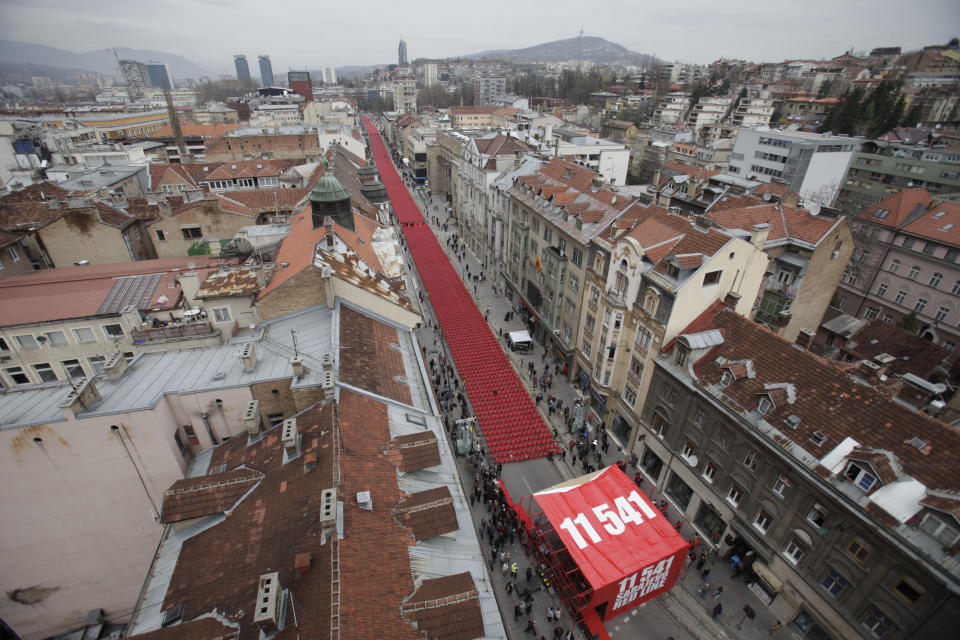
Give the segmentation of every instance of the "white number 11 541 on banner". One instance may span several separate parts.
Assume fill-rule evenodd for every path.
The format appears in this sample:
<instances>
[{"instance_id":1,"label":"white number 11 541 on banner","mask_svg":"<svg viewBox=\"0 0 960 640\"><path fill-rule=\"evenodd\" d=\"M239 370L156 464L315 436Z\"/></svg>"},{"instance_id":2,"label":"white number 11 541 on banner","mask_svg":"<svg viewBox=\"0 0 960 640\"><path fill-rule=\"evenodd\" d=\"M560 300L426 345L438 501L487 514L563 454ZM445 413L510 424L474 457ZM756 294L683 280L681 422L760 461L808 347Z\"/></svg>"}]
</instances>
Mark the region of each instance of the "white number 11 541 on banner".
<instances>
[{"instance_id":1,"label":"white number 11 541 on banner","mask_svg":"<svg viewBox=\"0 0 960 640\"><path fill-rule=\"evenodd\" d=\"M619 535L625 532L627 523L639 525L643 523L643 515L649 520L657 518L657 512L641 497L637 491L632 491L627 498L620 496L614 499L615 510L611 509L606 502L591 509L596 519L610 535ZM580 549L585 548L588 544L584 534L595 544L601 542L601 538L587 516L586 512L580 512L574 518L566 517L559 526L569 534ZM635 509L634 504L639 510Z\"/></svg>"}]
</instances>

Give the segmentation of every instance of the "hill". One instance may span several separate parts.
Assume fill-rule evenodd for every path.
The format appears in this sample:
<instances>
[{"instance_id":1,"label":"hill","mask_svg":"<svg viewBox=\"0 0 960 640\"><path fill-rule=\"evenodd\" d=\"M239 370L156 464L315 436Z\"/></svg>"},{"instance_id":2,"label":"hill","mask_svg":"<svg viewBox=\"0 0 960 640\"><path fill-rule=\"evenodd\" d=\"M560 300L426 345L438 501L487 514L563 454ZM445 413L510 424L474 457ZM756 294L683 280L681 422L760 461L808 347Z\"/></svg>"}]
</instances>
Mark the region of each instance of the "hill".
<instances>
[{"instance_id":1,"label":"hill","mask_svg":"<svg viewBox=\"0 0 960 640\"><path fill-rule=\"evenodd\" d=\"M535 62L539 61L556 62L572 60L583 60L601 64L610 64L617 63L643 66L649 63L653 56L632 51L620 45L595 36L581 36L572 38L548 42L521 49L487 51L463 57L470 58L493 58L516 62Z\"/></svg>"},{"instance_id":2,"label":"hill","mask_svg":"<svg viewBox=\"0 0 960 640\"><path fill-rule=\"evenodd\" d=\"M15 64L33 64L92 72L115 76L120 75L112 49L97 50L84 53L79 53L48 46L8 40L0 40L0 62ZM117 52L122 59L128 58L146 62L154 61L167 63L175 81L190 78L195 79L208 74L205 70L188 59L178 55L154 50L145 50L117 47Z\"/></svg>"}]
</instances>

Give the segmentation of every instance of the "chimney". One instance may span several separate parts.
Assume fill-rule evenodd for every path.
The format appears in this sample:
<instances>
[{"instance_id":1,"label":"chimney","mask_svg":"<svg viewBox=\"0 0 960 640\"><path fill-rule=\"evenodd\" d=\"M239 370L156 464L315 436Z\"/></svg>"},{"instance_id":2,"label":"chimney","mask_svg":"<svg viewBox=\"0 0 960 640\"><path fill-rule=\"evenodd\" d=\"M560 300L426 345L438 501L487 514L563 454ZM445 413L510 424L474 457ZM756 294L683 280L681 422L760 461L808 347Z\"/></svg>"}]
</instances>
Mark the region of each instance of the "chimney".
<instances>
[{"instance_id":1,"label":"chimney","mask_svg":"<svg viewBox=\"0 0 960 640\"><path fill-rule=\"evenodd\" d=\"M795 207L799 204L799 200L800 196L796 192L788 191L781 199L781 205L784 206Z\"/></svg>"},{"instance_id":2,"label":"chimney","mask_svg":"<svg viewBox=\"0 0 960 640\"><path fill-rule=\"evenodd\" d=\"M755 224L749 241L758 249L763 250L769 234L770 226L768 223Z\"/></svg>"},{"instance_id":3,"label":"chimney","mask_svg":"<svg viewBox=\"0 0 960 640\"><path fill-rule=\"evenodd\" d=\"M259 400L252 400L247 403L243 416L243 421L246 429L251 437L255 437L259 435L261 426L261 418L259 410Z\"/></svg>"},{"instance_id":4,"label":"chimney","mask_svg":"<svg viewBox=\"0 0 960 640\"><path fill-rule=\"evenodd\" d=\"M880 377L882 374L883 369L880 365L865 359L859 362L858 375L872 385L877 385L880 381Z\"/></svg>"},{"instance_id":5,"label":"chimney","mask_svg":"<svg viewBox=\"0 0 960 640\"><path fill-rule=\"evenodd\" d=\"M712 220L705 216L698 216L700 215L694 217L694 223L697 228L701 230L707 230L711 228L712 224Z\"/></svg>"},{"instance_id":6,"label":"chimney","mask_svg":"<svg viewBox=\"0 0 960 640\"><path fill-rule=\"evenodd\" d=\"M321 527L321 531L325 534L329 534L336 530L337 516L337 497L335 489L331 488L322 490L321 497L321 510L319 520Z\"/></svg>"},{"instance_id":7,"label":"chimney","mask_svg":"<svg viewBox=\"0 0 960 640\"><path fill-rule=\"evenodd\" d=\"M67 396L64 402L59 405L61 412L67 420L75 419L76 415L100 398L99 392L92 378L86 378Z\"/></svg>"},{"instance_id":8,"label":"chimney","mask_svg":"<svg viewBox=\"0 0 960 640\"><path fill-rule=\"evenodd\" d=\"M725 296L723 300L723 304L732 311L736 311L736 306L738 305L741 298L740 294L736 293L730 290Z\"/></svg>"},{"instance_id":9,"label":"chimney","mask_svg":"<svg viewBox=\"0 0 960 640\"><path fill-rule=\"evenodd\" d=\"M322 380L321 385L325 399L332 399L334 394L334 376L332 371L324 371L322 375Z\"/></svg>"},{"instance_id":10,"label":"chimney","mask_svg":"<svg viewBox=\"0 0 960 640\"><path fill-rule=\"evenodd\" d=\"M240 354L241 363L244 371L250 371L254 369L256 364L256 350L253 343L246 343L243 347Z\"/></svg>"},{"instance_id":11,"label":"chimney","mask_svg":"<svg viewBox=\"0 0 960 640\"><path fill-rule=\"evenodd\" d=\"M325 352L322 357L322 364L324 372L332 372L333 364L333 354L330 352Z\"/></svg>"},{"instance_id":12,"label":"chimney","mask_svg":"<svg viewBox=\"0 0 960 640\"><path fill-rule=\"evenodd\" d=\"M126 357L121 352L116 352L103 364L107 379L110 380L118 380L129 367Z\"/></svg>"},{"instance_id":13,"label":"chimney","mask_svg":"<svg viewBox=\"0 0 960 640\"><path fill-rule=\"evenodd\" d=\"M795 340L795 344L801 347L801 348L809 350L813 343L815 332L805 328L801 328Z\"/></svg>"},{"instance_id":14,"label":"chimney","mask_svg":"<svg viewBox=\"0 0 960 640\"><path fill-rule=\"evenodd\" d=\"M140 330L142 322L139 311L135 305L125 305L120 311L121 318L123 322L124 328L128 331Z\"/></svg>"},{"instance_id":15,"label":"chimney","mask_svg":"<svg viewBox=\"0 0 960 640\"><path fill-rule=\"evenodd\" d=\"M280 593L280 586L277 572L261 575L259 579L257 598L255 605L253 621L266 633L272 633L278 629Z\"/></svg>"},{"instance_id":16,"label":"chimney","mask_svg":"<svg viewBox=\"0 0 960 640\"><path fill-rule=\"evenodd\" d=\"M303 376L305 372L305 368L303 364L302 357L298 355L290 358L290 363L292 367L294 376L299 377Z\"/></svg>"},{"instance_id":17,"label":"chimney","mask_svg":"<svg viewBox=\"0 0 960 640\"><path fill-rule=\"evenodd\" d=\"M282 422L281 437L281 442L288 458L293 458L297 454L299 447L299 437L296 422L296 418L288 418Z\"/></svg>"},{"instance_id":18,"label":"chimney","mask_svg":"<svg viewBox=\"0 0 960 640\"><path fill-rule=\"evenodd\" d=\"M301 553L296 553L294 560L294 568L302 574L306 574L310 570L312 562L312 556L310 552L305 552Z\"/></svg>"}]
</instances>

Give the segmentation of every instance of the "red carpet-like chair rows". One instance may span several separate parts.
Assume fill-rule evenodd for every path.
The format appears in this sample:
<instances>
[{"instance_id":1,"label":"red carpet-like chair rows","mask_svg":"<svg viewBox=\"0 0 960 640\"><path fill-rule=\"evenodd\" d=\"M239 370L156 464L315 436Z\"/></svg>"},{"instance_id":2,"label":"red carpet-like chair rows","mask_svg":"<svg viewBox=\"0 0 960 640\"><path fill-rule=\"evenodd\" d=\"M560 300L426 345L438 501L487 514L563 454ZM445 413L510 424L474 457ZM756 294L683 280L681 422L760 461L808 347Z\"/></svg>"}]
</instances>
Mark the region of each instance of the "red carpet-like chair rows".
<instances>
[{"instance_id":1,"label":"red carpet-like chair rows","mask_svg":"<svg viewBox=\"0 0 960 640\"><path fill-rule=\"evenodd\" d=\"M374 158L408 246L448 344L491 455L496 462L508 462L543 456L558 448L548 428L533 403L522 380L517 376L459 274L450 262L394 167L379 133L368 118L363 118Z\"/></svg>"}]
</instances>

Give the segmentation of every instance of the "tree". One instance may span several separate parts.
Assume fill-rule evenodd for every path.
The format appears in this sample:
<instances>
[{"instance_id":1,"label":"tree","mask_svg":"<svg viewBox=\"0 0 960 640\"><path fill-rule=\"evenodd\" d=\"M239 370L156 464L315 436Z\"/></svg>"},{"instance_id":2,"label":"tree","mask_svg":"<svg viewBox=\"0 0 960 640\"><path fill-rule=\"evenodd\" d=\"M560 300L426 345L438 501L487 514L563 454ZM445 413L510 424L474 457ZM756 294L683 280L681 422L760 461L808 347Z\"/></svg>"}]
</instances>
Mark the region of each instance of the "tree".
<instances>
[{"instance_id":1,"label":"tree","mask_svg":"<svg viewBox=\"0 0 960 640\"><path fill-rule=\"evenodd\" d=\"M911 311L910 313L903 317L898 321L897 326L912 334L916 335L920 328L920 322L915 311Z\"/></svg>"}]
</instances>

